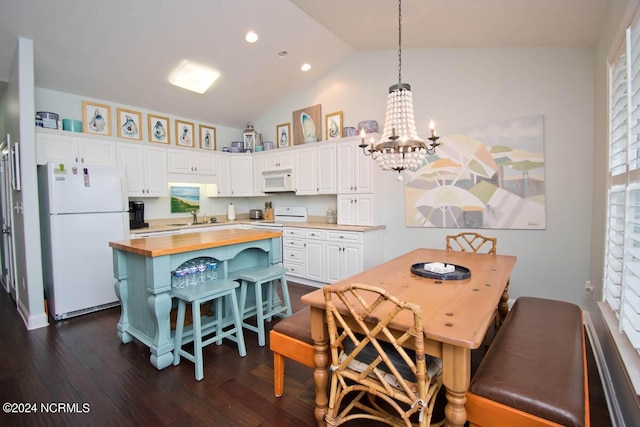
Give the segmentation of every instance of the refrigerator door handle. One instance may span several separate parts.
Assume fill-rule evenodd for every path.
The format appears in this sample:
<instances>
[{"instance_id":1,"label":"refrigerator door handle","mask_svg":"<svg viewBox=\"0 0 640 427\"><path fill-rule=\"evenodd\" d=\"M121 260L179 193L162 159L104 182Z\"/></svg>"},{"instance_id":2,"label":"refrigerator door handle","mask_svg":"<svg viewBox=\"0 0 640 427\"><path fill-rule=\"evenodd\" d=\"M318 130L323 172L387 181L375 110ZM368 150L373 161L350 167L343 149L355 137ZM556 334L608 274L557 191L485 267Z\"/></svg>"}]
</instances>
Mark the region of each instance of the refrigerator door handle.
<instances>
[{"instance_id":1,"label":"refrigerator door handle","mask_svg":"<svg viewBox=\"0 0 640 427\"><path fill-rule=\"evenodd\" d=\"M128 211L128 195L126 183L126 178L122 176L121 180L121 184L122 192L121 190L122 196L122 207L124 211Z\"/></svg>"}]
</instances>

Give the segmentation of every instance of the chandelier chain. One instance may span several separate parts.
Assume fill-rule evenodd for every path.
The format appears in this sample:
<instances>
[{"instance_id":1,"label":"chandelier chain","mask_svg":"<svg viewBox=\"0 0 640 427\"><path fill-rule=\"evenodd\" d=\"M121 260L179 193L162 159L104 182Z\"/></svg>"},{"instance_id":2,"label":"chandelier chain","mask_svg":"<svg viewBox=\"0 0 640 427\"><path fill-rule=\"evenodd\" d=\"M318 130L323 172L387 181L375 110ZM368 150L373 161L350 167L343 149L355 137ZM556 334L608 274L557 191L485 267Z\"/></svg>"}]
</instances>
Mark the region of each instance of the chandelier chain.
<instances>
[{"instance_id":1,"label":"chandelier chain","mask_svg":"<svg viewBox=\"0 0 640 427\"><path fill-rule=\"evenodd\" d=\"M401 0L398 1L399 15L398 13L399 18L398 31L399 34L398 39L399 41L398 46L399 44L398 53L398 77L399 87L402 83L401 79L402 45L402 21L401 4Z\"/></svg>"}]
</instances>

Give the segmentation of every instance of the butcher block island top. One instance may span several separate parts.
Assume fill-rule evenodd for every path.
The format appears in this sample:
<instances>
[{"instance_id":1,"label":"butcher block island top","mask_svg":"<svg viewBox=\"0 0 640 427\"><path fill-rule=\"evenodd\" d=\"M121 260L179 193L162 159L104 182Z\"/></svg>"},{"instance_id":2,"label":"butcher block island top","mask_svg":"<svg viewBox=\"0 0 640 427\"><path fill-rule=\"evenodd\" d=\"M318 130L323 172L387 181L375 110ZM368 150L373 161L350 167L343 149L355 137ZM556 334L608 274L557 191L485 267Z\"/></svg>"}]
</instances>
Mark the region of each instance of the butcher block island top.
<instances>
[{"instance_id":1,"label":"butcher block island top","mask_svg":"<svg viewBox=\"0 0 640 427\"><path fill-rule=\"evenodd\" d=\"M141 255L148 257L156 257L200 250L274 238L283 236L281 232L258 230L227 229L225 230L189 233L187 234L168 235L111 242L110 241L109 246L116 249Z\"/></svg>"}]
</instances>

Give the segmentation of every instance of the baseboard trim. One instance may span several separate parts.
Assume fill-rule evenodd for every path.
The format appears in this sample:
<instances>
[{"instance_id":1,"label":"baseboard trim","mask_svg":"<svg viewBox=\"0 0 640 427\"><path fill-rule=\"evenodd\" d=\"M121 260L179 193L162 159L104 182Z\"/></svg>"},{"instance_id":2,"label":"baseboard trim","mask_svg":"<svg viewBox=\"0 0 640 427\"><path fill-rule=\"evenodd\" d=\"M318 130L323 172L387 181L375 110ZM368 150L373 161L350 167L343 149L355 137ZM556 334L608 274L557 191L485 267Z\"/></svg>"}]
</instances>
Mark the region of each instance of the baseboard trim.
<instances>
[{"instance_id":1,"label":"baseboard trim","mask_svg":"<svg viewBox=\"0 0 640 427\"><path fill-rule=\"evenodd\" d=\"M35 316L31 316L28 310L20 300L17 305L18 311L24 323L27 330L33 330L45 327L49 325L48 320L47 314L43 313Z\"/></svg>"},{"instance_id":2,"label":"baseboard trim","mask_svg":"<svg viewBox=\"0 0 640 427\"><path fill-rule=\"evenodd\" d=\"M610 415L613 427L624 426L625 424L621 414L621 411L612 386L612 382L598 337L593 325L589 311L583 311L583 316L585 327L591 346L605 396L605 398Z\"/></svg>"}]
</instances>

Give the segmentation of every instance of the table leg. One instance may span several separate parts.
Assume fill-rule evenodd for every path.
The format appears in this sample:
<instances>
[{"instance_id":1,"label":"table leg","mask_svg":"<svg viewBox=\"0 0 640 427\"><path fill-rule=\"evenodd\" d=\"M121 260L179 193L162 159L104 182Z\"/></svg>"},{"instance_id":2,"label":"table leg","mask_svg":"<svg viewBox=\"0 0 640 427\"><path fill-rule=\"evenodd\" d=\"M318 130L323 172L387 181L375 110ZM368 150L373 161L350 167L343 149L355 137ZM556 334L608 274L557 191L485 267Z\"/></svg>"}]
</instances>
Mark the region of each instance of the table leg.
<instances>
[{"instance_id":1,"label":"table leg","mask_svg":"<svg viewBox=\"0 0 640 427\"><path fill-rule=\"evenodd\" d=\"M329 363L328 344L328 334L324 318L324 310L316 307L312 306L310 315L311 321L311 335L314 342L314 358L315 368L314 372L315 392L315 409L314 413L318 427L323 427L326 425L325 418L328 406L327 386L328 382L328 367Z\"/></svg>"},{"instance_id":2,"label":"table leg","mask_svg":"<svg viewBox=\"0 0 640 427\"><path fill-rule=\"evenodd\" d=\"M448 344L443 344L443 383L446 389L447 404L445 408L445 426L456 427L461 427L465 424L467 417L465 406L466 400L466 395L470 382L471 360L471 354L470 349L455 346Z\"/></svg>"},{"instance_id":3,"label":"table leg","mask_svg":"<svg viewBox=\"0 0 640 427\"><path fill-rule=\"evenodd\" d=\"M169 315L171 308L171 298L168 292L155 295L150 295L147 302L148 308L156 327L156 332L153 341L154 345L150 346L151 353L150 358L151 364L159 370L161 370L169 366L173 363L173 343L170 336L170 330Z\"/></svg>"}]
</instances>

